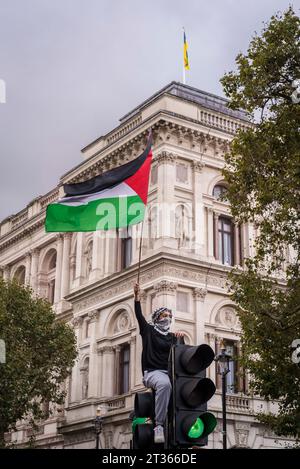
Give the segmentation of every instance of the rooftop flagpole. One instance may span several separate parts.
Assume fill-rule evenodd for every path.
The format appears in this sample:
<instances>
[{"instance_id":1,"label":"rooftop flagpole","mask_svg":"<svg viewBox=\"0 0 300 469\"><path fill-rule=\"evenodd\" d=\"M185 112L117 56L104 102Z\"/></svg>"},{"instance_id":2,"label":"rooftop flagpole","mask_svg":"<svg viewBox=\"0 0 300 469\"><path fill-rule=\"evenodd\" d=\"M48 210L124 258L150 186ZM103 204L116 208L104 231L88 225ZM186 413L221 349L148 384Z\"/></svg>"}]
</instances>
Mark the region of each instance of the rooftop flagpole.
<instances>
[{"instance_id":1,"label":"rooftop flagpole","mask_svg":"<svg viewBox=\"0 0 300 469\"><path fill-rule=\"evenodd\" d=\"M183 81L182 79L183 84L186 84L186 80L185 63L185 32L184 27L182 27L183 33Z\"/></svg>"}]
</instances>

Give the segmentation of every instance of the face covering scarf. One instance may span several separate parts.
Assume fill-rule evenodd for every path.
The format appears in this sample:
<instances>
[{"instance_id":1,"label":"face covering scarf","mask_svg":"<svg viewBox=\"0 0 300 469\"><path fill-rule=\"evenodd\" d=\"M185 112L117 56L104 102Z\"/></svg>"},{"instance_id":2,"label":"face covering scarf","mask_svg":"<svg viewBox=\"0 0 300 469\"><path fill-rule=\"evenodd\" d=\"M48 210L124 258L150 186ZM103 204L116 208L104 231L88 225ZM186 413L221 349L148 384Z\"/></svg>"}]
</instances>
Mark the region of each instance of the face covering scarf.
<instances>
[{"instance_id":1,"label":"face covering scarf","mask_svg":"<svg viewBox=\"0 0 300 469\"><path fill-rule=\"evenodd\" d=\"M167 317L160 320L156 320L154 324L154 329L160 333L164 335L167 335L169 332L171 324L171 318L169 317Z\"/></svg>"}]
</instances>

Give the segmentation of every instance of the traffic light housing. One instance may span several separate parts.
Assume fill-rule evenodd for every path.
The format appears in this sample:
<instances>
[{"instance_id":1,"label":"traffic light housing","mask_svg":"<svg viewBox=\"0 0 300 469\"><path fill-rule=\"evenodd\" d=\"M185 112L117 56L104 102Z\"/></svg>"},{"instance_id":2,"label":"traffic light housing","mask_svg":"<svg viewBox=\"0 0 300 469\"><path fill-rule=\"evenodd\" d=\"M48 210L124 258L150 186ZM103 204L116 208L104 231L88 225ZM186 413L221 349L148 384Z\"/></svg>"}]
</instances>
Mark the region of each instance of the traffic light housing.
<instances>
[{"instance_id":1,"label":"traffic light housing","mask_svg":"<svg viewBox=\"0 0 300 469\"><path fill-rule=\"evenodd\" d=\"M134 416L132 425L133 437L133 449L147 449L151 448L154 444L154 431L153 433L154 425L154 411L155 407L154 398L154 392L141 392L135 394L134 409Z\"/></svg>"},{"instance_id":2,"label":"traffic light housing","mask_svg":"<svg viewBox=\"0 0 300 469\"><path fill-rule=\"evenodd\" d=\"M214 359L215 354L211 347L206 344L197 346L181 345L174 345L171 350L169 365L169 374L171 379L173 391L172 401L170 406L169 431L170 444L174 447L181 447L202 446L206 445L208 441L208 436L216 427L217 421L214 415L207 411L207 402L214 394L216 390L215 384L208 378L206 378L206 368L211 364Z\"/></svg>"}]
</instances>

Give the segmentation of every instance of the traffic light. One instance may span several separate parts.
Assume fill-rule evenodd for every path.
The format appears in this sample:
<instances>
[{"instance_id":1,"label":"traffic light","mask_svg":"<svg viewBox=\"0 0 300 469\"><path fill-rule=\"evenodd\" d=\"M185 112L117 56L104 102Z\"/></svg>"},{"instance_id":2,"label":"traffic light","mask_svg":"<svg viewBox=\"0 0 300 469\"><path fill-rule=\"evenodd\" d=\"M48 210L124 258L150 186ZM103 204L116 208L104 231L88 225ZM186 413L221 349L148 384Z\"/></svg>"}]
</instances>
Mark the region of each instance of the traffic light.
<instances>
[{"instance_id":1,"label":"traffic light","mask_svg":"<svg viewBox=\"0 0 300 469\"><path fill-rule=\"evenodd\" d=\"M169 437L170 445L174 447L180 447L203 446L207 444L208 440L208 436L216 427L217 421L214 415L207 411L207 402L214 394L216 390L215 384L208 378L206 378L206 368L211 364L214 359L215 354L211 347L205 344L199 346L179 345L174 345L171 350L169 365L169 373L172 384L173 392L172 401L170 405L169 420Z\"/></svg>"},{"instance_id":2,"label":"traffic light","mask_svg":"<svg viewBox=\"0 0 300 469\"><path fill-rule=\"evenodd\" d=\"M147 449L151 448L154 444L154 431L153 433L154 425L154 408L155 410L154 396L153 392L141 392L135 394L134 409L134 413L132 425L133 437L133 449Z\"/></svg>"}]
</instances>

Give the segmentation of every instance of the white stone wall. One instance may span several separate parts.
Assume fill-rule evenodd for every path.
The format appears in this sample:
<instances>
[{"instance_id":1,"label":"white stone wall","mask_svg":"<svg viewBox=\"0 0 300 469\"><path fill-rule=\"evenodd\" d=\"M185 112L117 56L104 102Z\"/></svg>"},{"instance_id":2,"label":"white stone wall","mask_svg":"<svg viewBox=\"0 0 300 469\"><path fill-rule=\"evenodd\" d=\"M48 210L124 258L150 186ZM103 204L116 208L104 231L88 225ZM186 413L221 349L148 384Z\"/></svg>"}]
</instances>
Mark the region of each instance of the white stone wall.
<instances>
[{"instance_id":1,"label":"white stone wall","mask_svg":"<svg viewBox=\"0 0 300 469\"><path fill-rule=\"evenodd\" d=\"M225 287L226 274L231 269L221 263L214 240L218 217L230 213L228 205L215 199L212 194L214 186L222 180L221 172L224 162L224 155L237 121L232 119L222 124L222 116L213 110L209 114L195 103L185 104L177 98L163 96L144 110L135 122L139 127L124 135L110 136L108 148L103 140L91 145L87 151L89 158L62 180L80 180L88 177L99 169L105 170L134 158L143 149L147 129L151 124L154 137L152 175L149 193L149 207L144 228L141 276L143 314L148 317L152 309L164 304L175 311L173 330L183 330L187 344L209 343L215 349L216 338L239 340L240 326ZM73 325L77 337L79 355L66 386L68 393L64 409L60 409L42 426L36 442L42 447L93 448L95 444L93 421L99 403L107 410L101 441L102 447L128 448L131 436L128 416L133 407L134 392L142 389L141 358L141 339L138 333L134 316L132 287L136 280L139 245L139 237L133 240L132 265L124 270L120 271L120 240L110 237L110 233L45 234L43 225L46 205L57 198L61 187L32 202L24 212L2 222L0 234L0 263L4 278L12 278L19 267L25 266L25 282L31 285L36 294L49 297L51 280L55 279L54 307L58 315ZM261 407L267 408L266 402L248 395L229 395L228 400L228 446L247 446L253 448L269 448L279 446L284 442L268 433L255 421L252 411ZM130 392L121 396L116 395L116 370L120 344L130 343ZM222 448L221 419L222 415L220 390L208 404L219 420L218 428L209 438L209 448ZM241 230L242 256L236 251L235 258L239 263L253 251L254 228L245 224ZM26 428L11 436L21 444L27 439ZM177 291L187 306L184 311L176 310L176 297ZM187 206L183 220L176 214L176 206ZM215 366L213 362L209 370L210 377L215 381ZM51 261L56 252L56 268L51 270ZM133 237L140 231L140 226L133 226ZM162 114L165 109L174 114ZM215 124L208 129L208 121ZM151 229L147 222L152 219Z\"/></svg>"}]
</instances>

